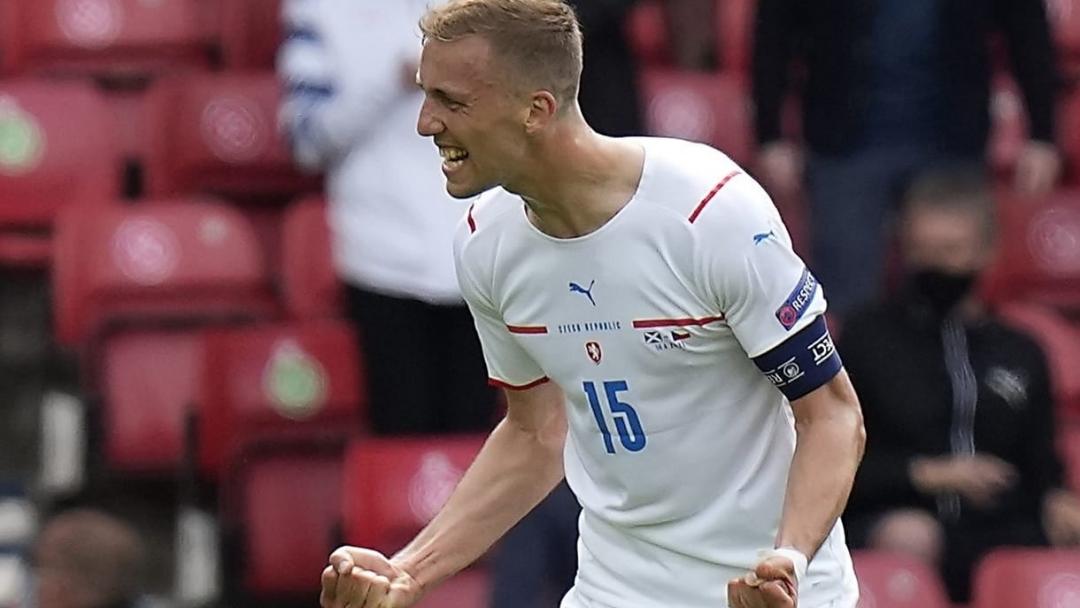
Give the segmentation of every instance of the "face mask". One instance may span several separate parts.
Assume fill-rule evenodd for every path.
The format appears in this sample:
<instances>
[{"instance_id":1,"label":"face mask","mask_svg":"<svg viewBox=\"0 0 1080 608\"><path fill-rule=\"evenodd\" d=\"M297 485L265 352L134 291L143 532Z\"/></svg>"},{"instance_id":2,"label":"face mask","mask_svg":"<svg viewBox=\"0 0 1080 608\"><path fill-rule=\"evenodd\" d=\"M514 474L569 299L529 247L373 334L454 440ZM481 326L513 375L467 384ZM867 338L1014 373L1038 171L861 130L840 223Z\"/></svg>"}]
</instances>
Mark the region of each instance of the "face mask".
<instances>
[{"instance_id":1,"label":"face mask","mask_svg":"<svg viewBox=\"0 0 1080 608\"><path fill-rule=\"evenodd\" d=\"M913 272L910 276L910 281L914 291L924 298L939 315L944 316L971 292L977 277L975 272L951 272L938 269L921 269Z\"/></svg>"}]
</instances>

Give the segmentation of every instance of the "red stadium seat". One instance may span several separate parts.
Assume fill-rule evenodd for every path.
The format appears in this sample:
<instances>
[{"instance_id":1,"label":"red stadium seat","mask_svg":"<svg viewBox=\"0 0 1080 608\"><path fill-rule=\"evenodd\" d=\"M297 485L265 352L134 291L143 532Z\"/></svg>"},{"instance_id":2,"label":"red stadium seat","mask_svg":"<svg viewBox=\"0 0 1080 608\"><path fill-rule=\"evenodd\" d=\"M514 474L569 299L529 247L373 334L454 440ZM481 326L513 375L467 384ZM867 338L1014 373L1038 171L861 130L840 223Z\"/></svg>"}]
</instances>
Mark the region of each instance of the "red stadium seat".
<instances>
[{"instance_id":1,"label":"red stadium seat","mask_svg":"<svg viewBox=\"0 0 1080 608\"><path fill-rule=\"evenodd\" d=\"M1046 5L1048 17L1053 31L1058 53L1067 73L1076 74L1080 57L1080 8L1071 0L1044 0Z\"/></svg>"},{"instance_id":2,"label":"red stadium seat","mask_svg":"<svg viewBox=\"0 0 1080 608\"><path fill-rule=\"evenodd\" d=\"M650 67L673 65L674 61L669 38L667 20L663 3L657 0L645 0L636 3L634 7L627 15L626 30L631 48L640 65Z\"/></svg>"},{"instance_id":3,"label":"red stadium seat","mask_svg":"<svg viewBox=\"0 0 1080 608\"><path fill-rule=\"evenodd\" d=\"M213 49L208 23L210 5L204 0L175 0L150 2L142 0L8 0L10 24L3 45L8 69L40 73L85 74L108 77L145 77L182 65L209 67Z\"/></svg>"},{"instance_id":4,"label":"red stadium seat","mask_svg":"<svg viewBox=\"0 0 1080 608\"><path fill-rule=\"evenodd\" d=\"M984 283L984 294L990 299L997 302L1026 299L1069 310L1080 310L1080 190L1064 190L1055 192L1039 201L1023 200L1003 192L999 211L1001 231L999 257Z\"/></svg>"},{"instance_id":5,"label":"red stadium seat","mask_svg":"<svg viewBox=\"0 0 1080 608\"><path fill-rule=\"evenodd\" d=\"M109 336L103 344L101 425L103 449L106 463L113 470L142 473L155 473L178 470L184 454L184 432L188 411L195 398L200 361L201 338L197 332L156 331L120 332Z\"/></svg>"},{"instance_id":6,"label":"red stadium seat","mask_svg":"<svg viewBox=\"0 0 1080 608\"><path fill-rule=\"evenodd\" d=\"M1034 549L1009 549L995 551L985 558L977 568L974 579L972 608L1073 608L1080 605L1080 551L1058 551Z\"/></svg>"},{"instance_id":7,"label":"red stadium seat","mask_svg":"<svg viewBox=\"0 0 1080 608\"><path fill-rule=\"evenodd\" d=\"M51 258L50 233L55 215L64 206L99 206L113 201L119 195L119 163L111 127L112 116L104 99L90 86L79 83L63 83L29 80L0 81L0 233L0 264L39 267L47 265Z\"/></svg>"},{"instance_id":8,"label":"red stadium seat","mask_svg":"<svg viewBox=\"0 0 1080 608\"><path fill-rule=\"evenodd\" d=\"M365 402L360 360L353 329L343 322L325 320L294 324L275 324L233 328L207 332L197 408L199 469L210 479L219 479L248 443L268 441L312 441L334 436L344 439L360 432Z\"/></svg>"},{"instance_id":9,"label":"red stadium seat","mask_svg":"<svg viewBox=\"0 0 1080 608\"><path fill-rule=\"evenodd\" d=\"M1011 303L1000 308L999 313L1008 323L1030 335L1038 341L1044 352L1049 366L1056 400L1062 417L1080 419L1080 375L1075 372L1080 369L1080 328L1074 327L1059 313L1044 306L1021 303Z\"/></svg>"},{"instance_id":10,"label":"red stadium seat","mask_svg":"<svg viewBox=\"0 0 1080 608\"><path fill-rule=\"evenodd\" d=\"M332 256L325 201L320 197L312 197L294 204L286 214L283 227L282 274L282 289L286 307L291 315L303 319L336 317L342 314L342 291Z\"/></svg>"},{"instance_id":11,"label":"red stadium seat","mask_svg":"<svg viewBox=\"0 0 1080 608\"><path fill-rule=\"evenodd\" d=\"M230 69L273 69L278 47L282 39L281 8L281 0L222 0L221 5L221 41L224 61Z\"/></svg>"},{"instance_id":12,"label":"red stadium seat","mask_svg":"<svg viewBox=\"0 0 1080 608\"><path fill-rule=\"evenodd\" d=\"M748 163L752 158L754 150L750 116L750 102L745 84L740 78L723 75L655 68L645 70L640 77L646 114L646 129L653 135L674 137L708 143L718 148L739 163Z\"/></svg>"},{"instance_id":13,"label":"red stadium seat","mask_svg":"<svg viewBox=\"0 0 1080 608\"><path fill-rule=\"evenodd\" d=\"M715 23L716 58L721 70L725 72L746 73L750 67L751 45L756 7L756 0L716 0L714 13ZM670 68L675 66L675 58L670 39L670 29L664 1L648 0L637 3L628 15L626 23L627 33L632 51L640 65L647 67L661 67Z\"/></svg>"},{"instance_id":14,"label":"red stadium seat","mask_svg":"<svg viewBox=\"0 0 1080 608\"><path fill-rule=\"evenodd\" d=\"M474 567L460 573L443 583L422 599L416 608L488 608L490 604L491 592L491 584L490 575L484 567Z\"/></svg>"},{"instance_id":15,"label":"red stadium seat","mask_svg":"<svg viewBox=\"0 0 1080 608\"><path fill-rule=\"evenodd\" d=\"M908 556L871 551L855 551L852 555L860 587L860 595L859 608L948 608L950 605L945 593L944 587L937 574L921 562Z\"/></svg>"},{"instance_id":16,"label":"red stadium seat","mask_svg":"<svg viewBox=\"0 0 1080 608\"><path fill-rule=\"evenodd\" d=\"M388 552L396 551L405 545L440 509L483 444L484 436L458 436L458 437L371 439L352 444L346 454L343 502L343 530L347 542Z\"/></svg>"},{"instance_id":17,"label":"red stadium seat","mask_svg":"<svg viewBox=\"0 0 1080 608\"><path fill-rule=\"evenodd\" d=\"M722 70L748 74L751 62L754 18L756 18L756 0L717 0L716 11L719 22L717 26L718 55Z\"/></svg>"},{"instance_id":18,"label":"red stadium seat","mask_svg":"<svg viewBox=\"0 0 1080 608\"><path fill-rule=\"evenodd\" d=\"M249 224L234 208L204 199L141 204L133 207L109 206L98 209L71 206L61 215L57 229L53 278L55 329L59 342L69 345L84 344L115 322L161 323L221 321L273 317L278 313L269 274Z\"/></svg>"},{"instance_id":19,"label":"red stadium seat","mask_svg":"<svg viewBox=\"0 0 1080 608\"><path fill-rule=\"evenodd\" d=\"M242 583L244 594L251 602L244 605L257 605L257 599L317 598L320 586L319 575L336 543L335 531L340 515L342 461L340 450L329 449L319 453L275 453L250 456L237 473L236 488L229 491L239 497L240 504L227 506L226 525L237 529L242 549Z\"/></svg>"},{"instance_id":20,"label":"red stadium seat","mask_svg":"<svg viewBox=\"0 0 1080 608\"><path fill-rule=\"evenodd\" d=\"M145 165L147 190L152 196L166 196L194 192L214 193L238 199L269 200L289 200L297 194L318 190L320 182L317 177L304 175L294 170L290 154L275 125L281 88L272 73L234 73L193 75L162 80L150 93L147 100Z\"/></svg>"}]
</instances>

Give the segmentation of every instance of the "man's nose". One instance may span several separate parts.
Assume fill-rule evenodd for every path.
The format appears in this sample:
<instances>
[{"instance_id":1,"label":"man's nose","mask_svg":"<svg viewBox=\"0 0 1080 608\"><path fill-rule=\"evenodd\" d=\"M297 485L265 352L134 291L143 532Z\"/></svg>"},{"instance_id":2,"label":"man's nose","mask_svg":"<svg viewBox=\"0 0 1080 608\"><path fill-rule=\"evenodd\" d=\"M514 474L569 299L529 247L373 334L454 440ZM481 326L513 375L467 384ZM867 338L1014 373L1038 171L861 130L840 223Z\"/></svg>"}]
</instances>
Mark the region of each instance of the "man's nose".
<instances>
[{"instance_id":1,"label":"man's nose","mask_svg":"<svg viewBox=\"0 0 1080 608\"><path fill-rule=\"evenodd\" d=\"M436 116L431 110L429 101L425 100L420 110L417 123L417 132L422 136L428 137L436 135L440 133L445 129L445 125Z\"/></svg>"}]
</instances>

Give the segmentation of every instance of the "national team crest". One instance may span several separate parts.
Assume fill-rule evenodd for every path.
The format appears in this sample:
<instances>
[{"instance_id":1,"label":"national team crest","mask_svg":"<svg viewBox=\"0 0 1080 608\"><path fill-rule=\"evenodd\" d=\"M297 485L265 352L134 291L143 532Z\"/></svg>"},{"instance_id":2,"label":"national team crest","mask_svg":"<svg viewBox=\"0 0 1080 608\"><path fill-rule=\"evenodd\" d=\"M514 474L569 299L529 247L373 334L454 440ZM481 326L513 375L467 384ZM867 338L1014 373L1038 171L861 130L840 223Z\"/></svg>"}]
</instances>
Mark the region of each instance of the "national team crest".
<instances>
[{"instance_id":1,"label":"national team crest","mask_svg":"<svg viewBox=\"0 0 1080 608\"><path fill-rule=\"evenodd\" d=\"M600 364L602 357L602 350L600 344L595 341L591 341L585 344L586 355L596 364Z\"/></svg>"}]
</instances>

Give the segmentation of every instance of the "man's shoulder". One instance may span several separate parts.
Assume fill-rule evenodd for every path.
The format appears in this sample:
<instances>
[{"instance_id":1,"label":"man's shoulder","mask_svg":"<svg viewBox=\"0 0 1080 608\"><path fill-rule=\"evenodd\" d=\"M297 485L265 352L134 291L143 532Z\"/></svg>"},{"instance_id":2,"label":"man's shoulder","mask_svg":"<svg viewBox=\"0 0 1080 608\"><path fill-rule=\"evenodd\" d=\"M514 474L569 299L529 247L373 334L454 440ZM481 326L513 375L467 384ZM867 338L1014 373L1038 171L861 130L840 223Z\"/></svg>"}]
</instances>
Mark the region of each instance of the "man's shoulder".
<instances>
[{"instance_id":1,"label":"man's shoulder","mask_svg":"<svg viewBox=\"0 0 1080 608\"><path fill-rule=\"evenodd\" d=\"M772 206L767 196L757 183L735 162L722 152L708 145L670 138L631 138L642 144L646 152L646 198L675 212L691 223L706 221L707 217L720 215L725 218L724 224L730 224L733 216L753 215Z\"/></svg>"}]
</instances>

